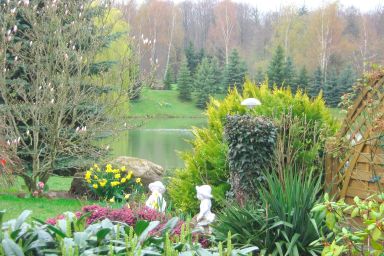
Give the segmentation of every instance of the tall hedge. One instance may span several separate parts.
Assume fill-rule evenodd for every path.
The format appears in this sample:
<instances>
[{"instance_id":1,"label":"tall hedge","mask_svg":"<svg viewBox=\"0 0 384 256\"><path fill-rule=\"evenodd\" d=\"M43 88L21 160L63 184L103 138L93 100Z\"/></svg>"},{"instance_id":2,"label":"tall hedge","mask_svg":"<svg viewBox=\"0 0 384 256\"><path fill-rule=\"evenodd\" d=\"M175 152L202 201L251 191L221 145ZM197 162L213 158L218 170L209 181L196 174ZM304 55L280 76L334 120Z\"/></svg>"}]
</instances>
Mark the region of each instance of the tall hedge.
<instances>
[{"instance_id":1,"label":"tall hedge","mask_svg":"<svg viewBox=\"0 0 384 256\"><path fill-rule=\"evenodd\" d=\"M206 113L208 120L208 126L205 128L193 128L194 140L191 141L193 148L192 152L185 152L181 155L185 163L185 167L176 171L175 175L171 178L168 190L173 203L177 209L184 211L189 211L196 212L198 208L198 202L195 196L195 185L208 184L212 186L215 206L223 205L226 194L230 187L228 182L229 176L229 169L227 161L228 146L224 139L224 126L227 115L244 115L245 113L253 115L261 115L278 120L280 116L288 110L292 112L292 115L311 121L329 129L324 129L329 134L323 134L324 138L331 135L336 130L337 124L332 118L323 100L320 96L311 100L299 91L293 95L289 89L268 89L267 83L258 86L249 81L246 81L241 96L236 89L229 91L225 99L221 100L212 99L208 105ZM257 98L263 103L250 111L240 104L243 99L252 97Z\"/></svg>"}]
</instances>

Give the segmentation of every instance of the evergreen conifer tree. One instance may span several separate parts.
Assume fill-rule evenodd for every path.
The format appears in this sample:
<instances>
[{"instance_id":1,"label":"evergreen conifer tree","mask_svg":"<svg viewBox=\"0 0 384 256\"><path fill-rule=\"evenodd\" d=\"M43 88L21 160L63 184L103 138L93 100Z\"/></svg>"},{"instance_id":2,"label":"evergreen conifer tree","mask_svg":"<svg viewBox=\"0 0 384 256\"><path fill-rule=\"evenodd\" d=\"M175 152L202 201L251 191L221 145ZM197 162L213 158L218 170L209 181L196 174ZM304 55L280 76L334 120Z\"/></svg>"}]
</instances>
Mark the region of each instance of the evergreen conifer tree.
<instances>
[{"instance_id":1,"label":"evergreen conifer tree","mask_svg":"<svg viewBox=\"0 0 384 256\"><path fill-rule=\"evenodd\" d=\"M192 42L189 42L188 46L185 50L185 55L187 60L189 72L193 75L194 74L198 65L200 61L200 54L204 54L203 50L198 53L196 51Z\"/></svg>"},{"instance_id":2,"label":"evergreen conifer tree","mask_svg":"<svg viewBox=\"0 0 384 256\"><path fill-rule=\"evenodd\" d=\"M316 97L324 87L324 81L322 72L320 67L319 68L318 66L314 72L313 79L309 86L308 90L308 94L312 97Z\"/></svg>"},{"instance_id":3,"label":"evergreen conifer tree","mask_svg":"<svg viewBox=\"0 0 384 256\"><path fill-rule=\"evenodd\" d=\"M219 61L217 57L213 57L210 61L210 63L212 70L214 81L214 93L220 93L225 92L226 88L223 88L223 71L220 65Z\"/></svg>"},{"instance_id":4,"label":"evergreen conifer tree","mask_svg":"<svg viewBox=\"0 0 384 256\"><path fill-rule=\"evenodd\" d=\"M186 60L184 60L181 65L178 76L177 82L179 93L179 98L184 101L190 101L191 99L191 93L193 85L193 84L188 66L188 64Z\"/></svg>"},{"instance_id":5,"label":"evergreen conifer tree","mask_svg":"<svg viewBox=\"0 0 384 256\"><path fill-rule=\"evenodd\" d=\"M197 92L197 101L196 106L202 109L205 108L210 95L212 95L215 91L215 79L213 69L210 62L209 62L208 58L204 58L198 67L197 70L195 77L195 88Z\"/></svg>"},{"instance_id":6,"label":"evergreen conifer tree","mask_svg":"<svg viewBox=\"0 0 384 256\"><path fill-rule=\"evenodd\" d=\"M275 84L279 87L283 85L285 72L284 71L284 52L283 48L279 45L276 49L276 50L272 59L269 65L267 73L268 77L269 85L270 87L274 85Z\"/></svg>"},{"instance_id":7,"label":"evergreen conifer tree","mask_svg":"<svg viewBox=\"0 0 384 256\"><path fill-rule=\"evenodd\" d=\"M299 89L303 91L308 93L309 79L306 67L304 66L300 69L299 74L296 82L297 86L297 89Z\"/></svg>"},{"instance_id":8,"label":"evergreen conifer tree","mask_svg":"<svg viewBox=\"0 0 384 256\"><path fill-rule=\"evenodd\" d=\"M245 79L246 72L247 70L245 62L241 60L237 50L235 48L231 53L229 57L229 62L226 68L225 74L224 83L225 86L229 86L232 88L235 86L241 92Z\"/></svg>"},{"instance_id":9,"label":"evergreen conifer tree","mask_svg":"<svg viewBox=\"0 0 384 256\"><path fill-rule=\"evenodd\" d=\"M338 88L338 83L337 79L338 79L336 71L333 67L329 72L327 77L328 77L324 87L324 98L328 106L332 107L336 107L340 100Z\"/></svg>"},{"instance_id":10,"label":"evergreen conifer tree","mask_svg":"<svg viewBox=\"0 0 384 256\"><path fill-rule=\"evenodd\" d=\"M289 86L293 92L296 92L297 87L296 82L296 77L294 64L291 57L289 56L288 56L286 61L284 64L284 78L283 84L285 87Z\"/></svg>"},{"instance_id":11,"label":"evergreen conifer tree","mask_svg":"<svg viewBox=\"0 0 384 256\"><path fill-rule=\"evenodd\" d=\"M263 83L265 79L263 71L261 68L258 68L256 72L256 78L255 76L256 83L260 85L261 84Z\"/></svg>"},{"instance_id":12,"label":"evergreen conifer tree","mask_svg":"<svg viewBox=\"0 0 384 256\"><path fill-rule=\"evenodd\" d=\"M349 65L343 69L339 76L338 81L338 87L339 95L340 97L346 93L350 92L352 88L352 87L356 81L356 76L353 70L351 65Z\"/></svg>"},{"instance_id":13,"label":"evergreen conifer tree","mask_svg":"<svg viewBox=\"0 0 384 256\"><path fill-rule=\"evenodd\" d=\"M165 78L163 82L164 86L165 91L166 90L170 90L172 89L172 85L174 82L174 78L173 67L169 66L168 65Z\"/></svg>"}]
</instances>

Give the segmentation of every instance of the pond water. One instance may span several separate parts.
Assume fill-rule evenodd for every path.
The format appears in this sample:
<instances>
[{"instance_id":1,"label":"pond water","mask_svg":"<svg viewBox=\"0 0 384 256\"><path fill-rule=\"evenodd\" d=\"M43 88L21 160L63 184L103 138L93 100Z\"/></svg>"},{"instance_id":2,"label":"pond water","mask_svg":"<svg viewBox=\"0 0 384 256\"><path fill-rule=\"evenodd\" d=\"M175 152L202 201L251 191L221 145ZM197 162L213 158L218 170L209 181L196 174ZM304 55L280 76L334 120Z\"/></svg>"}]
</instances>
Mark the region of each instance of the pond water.
<instances>
[{"instance_id":1,"label":"pond water","mask_svg":"<svg viewBox=\"0 0 384 256\"><path fill-rule=\"evenodd\" d=\"M205 125L207 119L199 118L171 118L167 119L134 120L134 122L144 122L140 127L121 132L113 139L109 139L103 143L109 143L113 157L120 156L131 156L146 159L160 165L166 169L171 169L185 166L180 158L178 152L183 151L187 151L192 149L191 145L186 141L193 139L191 128L193 126L201 127Z\"/></svg>"}]
</instances>

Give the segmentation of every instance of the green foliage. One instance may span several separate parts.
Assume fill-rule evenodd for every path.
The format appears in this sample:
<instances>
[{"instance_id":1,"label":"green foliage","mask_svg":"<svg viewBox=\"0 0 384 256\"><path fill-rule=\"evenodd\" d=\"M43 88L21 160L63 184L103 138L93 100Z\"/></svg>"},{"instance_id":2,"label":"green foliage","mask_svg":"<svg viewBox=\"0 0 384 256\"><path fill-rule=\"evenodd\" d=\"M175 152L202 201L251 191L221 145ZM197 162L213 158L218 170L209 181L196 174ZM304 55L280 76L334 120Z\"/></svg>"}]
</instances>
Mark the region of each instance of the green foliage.
<instances>
[{"instance_id":1,"label":"green foliage","mask_svg":"<svg viewBox=\"0 0 384 256\"><path fill-rule=\"evenodd\" d=\"M179 94L179 98L184 101L190 101L191 99L191 92L193 84L191 77L191 75L186 61L184 61L181 65L179 72L177 81L178 85Z\"/></svg>"},{"instance_id":2,"label":"green foliage","mask_svg":"<svg viewBox=\"0 0 384 256\"><path fill-rule=\"evenodd\" d=\"M269 171L274 154L277 134L277 129L271 121L265 118L246 115L239 116L235 115L233 116L227 116L225 127L225 137L229 147L228 154L228 158L230 173L230 179L231 187L237 201L242 203L249 198L257 198L258 193L256 188L259 183L264 180L264 172Z\"/></svg>"},{"instance_id":3,"label":"green foliage","mask_svg":"<svg viewBox=\"0 0 384 256\"><path fill-rule=\"evenodd\" d=\"M2 1L0 8L1 16L0 25L2 31L12 31L6 41L3 32L0 36L0 59L7 60L0 62L0 115L5 126L6 139L15 142L12 146L21 160L13 173L23 178L30 191L35 191L37 180L46 183L53 171L68 169L78 169L104 154L104 150L93 143L95 138L106 130L113 131L116 127L119 112L115 105L119 100L120 90L104 82L115 61L98 59L98 55L110 45L121 34L108 31L111 24L100 25L110 9L109 1L102 1L98 4L91 0L83 1L81 5L75 0L54 3L52 8L47 8L45 1L24 1L25 2L12 1Z\"/></svg>"},{"instance_id":4,"label":"green foliage","mask_svg":"<svg viewBox=\"0 0 384 256\"><path fill-rule=\"evenodd\" d=\"M190 41L187 48L185 50L185 54L189 70L192 75L193 76L202 60L205 56L205 54L204 49L202 49L198 52L196 51L192 42Z\"/></svg>"},{"instance_id":5,"label":"green foliage","mask_svg":"<svg viewBox=\"0 0 384 256\"><path fill-rule=\"evenodd\" d=\"M284 73L284 84L285 86L289 86L293 92L296 92L297 88L296 79L296 74L294 64L292 58L289 56L288 56L284 64L283 75Z\"/></svg>"},{"instance_id":6,"label":"green foliage","mask_svg":"<svg viewBox=\"0 0 384 256\"><path fill-rule=\"evenodd\" d=\"M308 89L308 94L312 97L317 97L322 89L323 89L324 83L324 78L320 67L317 67L315 71L313 76L313 80Z\"/></svg>"},{"instance_id":7,"label":"green foliage","mask_svg":"<svg viewBox=\"0 0 384 256\"><path fill-rule=\"evenodd\" d=\"M229 177L229 169L227 161L228 146L223 137L224 129L224 125L227 115L239 115L243 114L260 115L273 118L275 120L279 120L281 116L289 110L292 111L292 116L305 119L310 122L324 128L322 138L330 137L335 131L337 126L320 96L311 101L306 95L300 93L295 95L291 94L290 90L281 88L270 90L266 84L257 86L248 81L244 85L243 93L240 95L237 90L230 90L226 98L220 101L212 99L207 107L208 125L206 128L193 128L193 133L195 137L191 142L193 148L193 152L186 152L182 153L182 157L185 162L185 168L177 170L175 174L171 179L168 191L176 208L185 211L195 211L198 207L198 203L195 197L195 185L208 184L212 186L215 200L215 206L223 205L226 192L230 186L226 183ZM258 98L263 104L251 110L249 110L240 105L242 99L253 97ZM311 143L312 137L307 137L308 143ZM319 145L324 144L323 139Z\"/></svg>"},{"instance_id":8,"label":"green foliage","mask_svg":"<svg viewBox=\"0 0 384 256\"><path fill-rule=\"evenodd\" d=\"M266 185L259 188L261 206L255 203L250 203L243 208L232 204L223 209L221 213L217 215L217 222L214 228L214 234L218 240L222 240L229 231L234 235L234 244L239 246L251 244L261 248L261 255L317 255L322 251L322 246L315 243L321 235L321 231L326 228L321 214L311 212L311 210L318 201L317 197L322 188L321 182L321 178L316 178L311 175L299 175L293 170L286 170L284 179L280 180L275 171L266 175Z\"/></svg>"},{"instance_id":9,"label":"green foliage","mask_svg":"<svg viewBox=\"0 0 384 256\"><path fill-rule=\"evenodd\" d=\"M285 72L284 71L285 67L284 58L284 52L283 48L279 45L276 49L271 61L268 67L267 75L268 75L269 86L272 87L275 83L278 87L283 85Z\"/></svg>"},{"instance_id":10,"label":"green foliage","mask_svg":"<svg viewBox=\"0 0 384 256\"><path fill-rule=\"evenodd\" d=\"M165 91L166 90L170 90L172 89L172 85L175 81L174 80L174 76L173 67L169 66L168 65L166 72L165 78L163 82L164 86Z\"/></svg>"},{"instance_id":11,"label":"green foliage","mask_svg":"<svg viewBox=\"0 0 384 256\"><path fill-rule=\"evenodd\" d=\"M224 86L227 88L228 86L233 89L235 86L240 92L242 89L243 83L244 83L247 70L245 62L241 60L238 52L235 48L231 53L229 57L229 62L227 66L226 66L224 82Z\"/></svg>"},{"instance_id":12,"label":"green foliage","mask_svg":"<svg viewBox=\"0 0 384 256\"><path fill-rule=\"evenodd\" d=\"M348 204L341 200L337 202L330 201L327 193L324 197L324 201L313 207L312 212L320 213L323 215L327 225L331 232L330 234L321 238L318 242L326 245L322 253L323 256L354 255L381 255L384 250L384 201L384 194L374 195L364 200L355 197L352 204Z\"/></svg>"},{"instance_id":13,"label":"green foliage","mask_svg":"<svg viewBox=\"0 0 384 256\"><path fill-rule=\"evenodd\" d=\"M308 90L309 82L309 78L307 70L305 66L303 66L300 70L297 78L296 85L296 89L299 89L305 92L309 91ZM296 91L292 89L293 92L297 92Z\"/></svg>"},{"instance_id":14,"label":"green foliage","mask_svg":"<svg viewBox=\"0 0 384 256\"><path fill-rule=\"evenodd\" d=\"M327 80L324 87L324 98L328 106L332 107L336 107L338 104L340 100L339 93L338 94L337 74L335 69L331 69L330 72L328 72Z\"/></svg>"},{"instance_id":15,"label":"green foliage","mask_svg":"<svg viewBox=\"0 0 384 256\"><path fill-rule=\"evenodd\" d=\"M195 75L194 86L195 84L195 89L197 92L197 99L196 106L201 109L205 109L207 103L209 99L210 94L212 96L215 91L216 84L215 83L215 74L211 64L208 59L209 58L204 58L198 67L197 71Z\"/></svg>"},{"instance_id":16,"label":"green foliage","mask_svg":"<svg viewBox=\"0 0 384 256\"><path fill-rule=\"evenodd\" d=\"M192 239L192 234L189 228L189 223L183 224L180 235L176 235L171 233L178 223L178 218L171 218L162 228L159 221L137 221L134 227L121 222L112 222L108 219L86 226L86 214L78 218L74 213L68 212L64 213L64 219L58 220L56 225L47 224L37 219L30 224L25 221L31 213L31 211L26 210L16 219L3 223L2 218L4 211L0 211L0 241L2 246L0 248L0 255L41 255L50 254L68 256L91 255L163 255L174 256L182 254L191 255L225 256L234 255L246 255L256 250L256 247L249 247L242 249L235 249L231 246L230 233L227 240L228 247L224 248L221 244L217 247L206 249Z\"/></svg>"}]
</instances>

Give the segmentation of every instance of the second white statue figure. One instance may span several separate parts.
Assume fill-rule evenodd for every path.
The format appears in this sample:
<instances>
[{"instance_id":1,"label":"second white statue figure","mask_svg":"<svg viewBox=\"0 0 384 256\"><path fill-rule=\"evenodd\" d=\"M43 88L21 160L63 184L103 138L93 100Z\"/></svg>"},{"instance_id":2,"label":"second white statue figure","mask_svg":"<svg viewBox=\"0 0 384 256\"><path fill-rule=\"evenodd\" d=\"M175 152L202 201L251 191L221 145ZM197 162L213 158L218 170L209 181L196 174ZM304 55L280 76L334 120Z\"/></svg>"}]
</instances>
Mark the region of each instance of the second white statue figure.
<instances>
[{"instance_id":1,"label":"second white statue figure","mask_svg":"<svg viewBox=\"0 0 384 256\"><path fill-rule=\"evenodd\" d=\"M208 226L213 222L215 218L215 213L214 215L211 211L212 204L211 201L212 196L211 193L211 187L208 185L203 185L201 186L196 186L197 196L197 197L200 201L200 211L196 218L198 227L199 226Z\"/></svg>"},{"instance_id":2,"label":"second white statue figure","mask_svg":"<svg viewBox=\"0 0 384 256\"><path fill-rule=\"evenodd\" d=\"M146 205L148 207L154 209L160 212L164 212L166 208L166 202L163 197L163 193L164 193L166 189L162 182L158 181L156 181L154 182L149 184L149 189L152 193L148 199L147 198Z\"/></svg>"}]
</instances>

